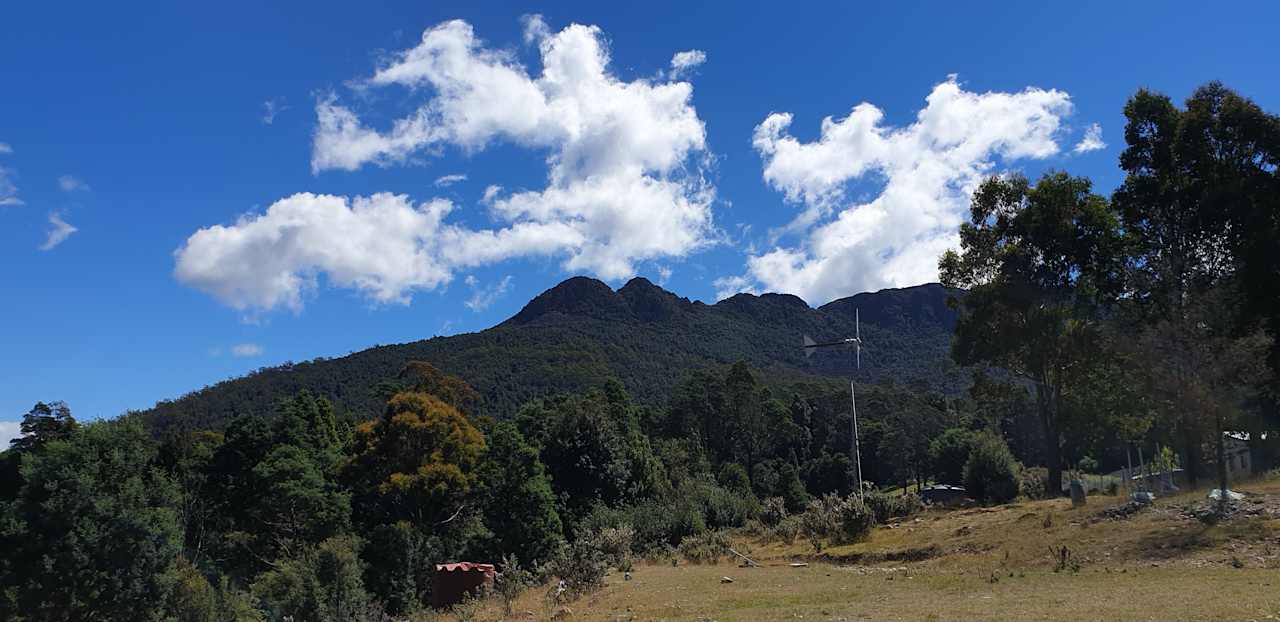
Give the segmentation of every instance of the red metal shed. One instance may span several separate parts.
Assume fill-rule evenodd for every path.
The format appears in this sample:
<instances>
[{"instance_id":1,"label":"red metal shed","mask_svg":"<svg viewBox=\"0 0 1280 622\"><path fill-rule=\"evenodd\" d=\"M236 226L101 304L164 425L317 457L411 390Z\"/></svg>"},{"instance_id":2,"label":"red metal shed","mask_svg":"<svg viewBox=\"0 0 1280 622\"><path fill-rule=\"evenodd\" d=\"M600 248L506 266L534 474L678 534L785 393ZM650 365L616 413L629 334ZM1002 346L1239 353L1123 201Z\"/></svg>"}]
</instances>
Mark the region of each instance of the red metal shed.
<instances>
[{"instance_id":1,"label":"red metal shed","mask_svg":"<svg viewBox=\"0 0 1280 622\"><path fill-rule=\"evenodd\" d=\"M469 594L476 594L487 585L492 585L496 575L496 567L492 564L465 562L436 564L433 579L431 600L434 607L447 607L461 602Z\"/></svg>"}]
</instances>

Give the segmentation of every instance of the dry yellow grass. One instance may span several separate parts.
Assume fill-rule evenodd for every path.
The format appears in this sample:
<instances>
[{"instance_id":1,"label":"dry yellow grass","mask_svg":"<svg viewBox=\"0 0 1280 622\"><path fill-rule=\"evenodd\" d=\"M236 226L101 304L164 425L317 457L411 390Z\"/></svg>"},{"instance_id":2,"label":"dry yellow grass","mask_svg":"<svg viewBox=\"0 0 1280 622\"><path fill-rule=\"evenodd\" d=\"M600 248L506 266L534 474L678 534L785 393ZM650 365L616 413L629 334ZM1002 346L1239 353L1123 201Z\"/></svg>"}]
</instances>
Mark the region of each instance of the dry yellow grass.
<instances>
[{"instance_id":1,"label":"dry yellow grass","mask_svg":"<svg viewBox=\"0 0 1280 622\"><path fill-rule=\"evenodd\" d=\"M1210 528L1185 515L1183 508L1205 499L1203 490L1158 500L1155 506L1121 520L1099 519L1099 511L1122 501L1118 498L1094 497L1086 508L1072 509L1067 499L1026 502L991 508L928 513L892 526L878 527L866 542L831 548L818 557L806 544L763 543L744 538L741 543L763 567L741 568L728 561L715 565L637 564L630 582L612 574L603 590L568 605L574 620L1179 620L1280 620L1280 481L1262 481L1236 487L1256 494L1244 505L1250 512ZM537 588L520 597L511 620L547 619L551 611L543 597L547 588ZM1072 568L1060 569L1048 550L1066 545ZM473 619L501 619L495 603L488 603ZM792 561L808 562L807 568L789 567ZM733 583L720 583L721 576L733 577Z\"/></svg>"}]
</instances>

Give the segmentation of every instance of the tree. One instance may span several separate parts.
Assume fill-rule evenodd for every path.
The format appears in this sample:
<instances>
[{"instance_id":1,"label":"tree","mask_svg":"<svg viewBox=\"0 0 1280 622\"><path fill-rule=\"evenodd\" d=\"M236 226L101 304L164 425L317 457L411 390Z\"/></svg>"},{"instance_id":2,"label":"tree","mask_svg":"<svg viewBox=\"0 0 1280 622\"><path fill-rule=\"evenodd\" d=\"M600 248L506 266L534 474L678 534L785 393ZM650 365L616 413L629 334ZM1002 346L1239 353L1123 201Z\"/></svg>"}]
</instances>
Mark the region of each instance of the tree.
<instances>
[{"instance_id":1,"label":"tree","mask_svg":"<svg viewBox=\"0 0 1280 622\"><path fill-rule=\"evenodd\" d=\"M291 619L300 622L327 622L331 620L359 620L365 614L368 602L362 578L363 566L359 556L360 542L352 536L343 536L326 540L280 562L259 577L253 585L253 591L272 615L272 619Z\"/></svg>"},{"instance_id":2,"label":"tree","mask_svg":"<svg viewBox=\"0 0 1280 622\"><path fill-rule=\"evenodd\" d=\"M454 407L432 395L418 392L402 392L389 400L383 415L378 421L358 427L356 445L358 453L349 469L349 475L361 497L365 520L371 524L407 520L420 528L429 530L464 511L467 497L478 480L477 467L485 449L485 441L480 431Z\"/></svg>"},{"instance_id":3,"label":"tree","mask_svg":"<svg viewBox=\"0 0 1280 622\"><path fill-rule=\"evenodd\" d=\"M1270 330L1272 381L1280 378L1280 305L1275 293L1280 287L1280 180L1280 119L1215 81L1198 88L1180 111L1167 96L1140 89L1125 105L1127 146L1120 159L1127 176L1113 198L1133 243L1135 257L1128 308L1129 324L1140 329L1159 326L1160 332L1188 334L1199 330L1188 316L1199 299L1224 286L1239 293L1237 304L1216 309L1232 325L1231 332L1239 338L1261 326ZM1189 480L1197 480L1202 444L1209 423L1195 411L1182 410L1185 399L1179 386L1155 382L1170 391L1158 395L1155 405L1176 434L1174 440L1181 446ZM1163 370L1153 368L1151 372L1158 376Z\"/></svg>"},{"instance_id":4,"label":"tree","mask_svg":"<svg viewBox=\"0 0 1280 622\"><path fill-rule=\"evenodd\" d=\"M480 470L480 478L484 485L486 498L485 525L494 535L489 553L494 558L511 555L529 565L548 562L563 540L562 524L555 508L555 497L536 449L526 442L512 423L500 423L490 431L487 451Z\"/></svg>"},{"instance_id":5,"label":"tree","mask_svg":"<svg viewBox=\"0 0 1280 622\"><path fill-rule=\"evenodd\" d=\"M20 426L21 436L12 441L10 448L17 452L35 452L49 442L69 438L79 427L69 408L64 402L56 401L51 403L38 402L24 415Z\"/></svg>"},{"instance_id":6,"label":"tree","mask_svg":"<svg viewBox=\"0 0 1280 622\"><path fill-rule=\"evenodd\" d=\"M21 609L22 616L33 619L80 619L87 611L106 619L161 619L162 610L152 605L164 601L171 588L167 571L181 552L182 544L178 513L178 492L174 482L153 466L156 446L137 422L125 420L93 423L57 440L50 440L22 462L23 485L14 512L24 527L15 547L4 554L12 560L14 573L6 577Z\"/></svg>"},{"instance_id":7,"label":"tree","mask_svg":"<svg viewBox=\"0 0 1280 622\"><path fill-rule=\"evenodd\" d=\"M1019 493L1018 465L1002 439L992 434L984 434L979 436L974 445L964 470L964 482L967 494L973 498L986 503L1003 503L1013 500Z\"/></svg>"},{"instance_id":8,"label":"tree","mask_svg":"<svg viewBox=\"0 0 1280 622\"><path fill-rule=\"evenodd\" d=\"M526 438L541 438L540 459L545 465L558 499L560 517L569 533L575 531L578 521L587 515L595 504L615 505L639 500L662 492L666 480L662 465L640 428L639 412L618 383L583 395L557 396L536 401L523 408L517 418L518 425Z\"/></svg>"},{"instance_id":9,"label":"tree","mask_svg":"<svg viewBox=\"0 0 1280 622\"><path fill-rule=\"evenodd\" d=\"M964 469L977 438L977 434L969 429L961 428L949 428L931 442L929 450L933 467L933 473L939 482L957 484L963 481Z\"/></svg>"},{"instance_id":10,"label":"tree","mask_svg":"<svg viewBox=\"0 0 1280 622\"><path fill-rule=\"evenodd\" d=\"M1064 403L1076 389L1094 351L1098 322L1107 307L1121 292L1125 253L1118 218L1104 198L1092 193L1089 180L1058 173L1045 175L1033 188L1024 177L990 178L974 194L969 222L960 227L961 252L947 251L939 261L943 284L970 290L962 299L953 299L960 310L952 356L962 365L983 364L1000 367L1028 381L1035 389L1036 407L1045 436L1045 456L1050 494L1061 494L1062 479L1061 452Z\"/></svg>"},{"instance_id":11,"label":"tree","mask_svg":"<svg viewBox=\"0 0 1280 622\"><path fill-rule=\"evenodd\" d=\"M1150 357L1145 368L1149 391L1167 401L1173 411L1187 414L1184 418L1195 422L1199 428L1212 432L1220 490L1227 491L1229 486L1225 450L1225 433L1235 430L1250 404L1262 397L1260 389L1266 376L1265 352L1270 341L1265 331L1257 330L1235 337L1227 319L1219 310L1230 305L1230 297L1220 288L1185 308L1183 320L1163 320L1141 335L1138 348ZM1203 441L1203 431L1197 438Z\"/></svg>"}]
</instances>

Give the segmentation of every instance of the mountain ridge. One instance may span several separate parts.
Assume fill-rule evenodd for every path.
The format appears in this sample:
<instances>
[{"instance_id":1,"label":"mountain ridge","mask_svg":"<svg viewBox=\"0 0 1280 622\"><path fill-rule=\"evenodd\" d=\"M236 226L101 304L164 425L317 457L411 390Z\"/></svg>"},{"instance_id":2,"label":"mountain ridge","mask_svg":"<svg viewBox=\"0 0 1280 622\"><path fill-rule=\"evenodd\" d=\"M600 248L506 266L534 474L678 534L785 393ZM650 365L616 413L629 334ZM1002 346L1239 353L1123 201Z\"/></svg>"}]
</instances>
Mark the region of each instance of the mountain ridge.
<instances>
[{"instance_id":1,"label":"mountain ridge","mask_svg":"<svg viewBox=\"0 0 1280 622\"><path fill-rule=\"evenodd\" d=\"M945 299L960 292L934 283L858 294L814 307L793 294L738 294L710 305L681 297L639 276L616 290L598 280L577 275L537 295L506 321L477 332L373 347L344 356L265 368L241 377L230 379L133 413L157 430L220 428L235 416L252 412L270 413L276 400L304 389L331 399L339 409L366 418L380 411L379 385L394 377L407 360L424 360L471 383L483 395L482 413L501 418L509 416L526 400L554 393L585 390L616 376L641 403L663 404L678 381L694 370L745 360L775 382L847 379L854 371L852 357L841 351L822 351L807 357L798 346L804 333L819 339L848 337L854 330L854 308L860 311L864 341L863 368L857 371L859 382L910 384L955 393L966 380L949 360L949 343L956 316Z\"/></svg>"}]
</instances>

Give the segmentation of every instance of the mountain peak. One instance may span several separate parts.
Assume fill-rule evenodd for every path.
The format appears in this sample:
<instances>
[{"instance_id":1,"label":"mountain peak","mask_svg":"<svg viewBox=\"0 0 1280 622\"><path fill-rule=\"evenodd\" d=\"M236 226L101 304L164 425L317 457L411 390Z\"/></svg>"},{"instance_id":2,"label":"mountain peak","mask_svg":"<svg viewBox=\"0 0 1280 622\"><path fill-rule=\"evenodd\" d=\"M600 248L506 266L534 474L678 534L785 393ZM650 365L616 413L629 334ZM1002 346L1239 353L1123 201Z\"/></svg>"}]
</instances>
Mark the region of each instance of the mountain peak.
<instances>
[{"instance_id":1,"label":"mountain peak","mask_svg":"<svg viewBox=\"0 0 1280 622\"><path fill-rule=\"evenodd\" d=\"M617 292L624 300L635 316L642 321L659 321L668 319L692 304L688 299L679 297L642 277L636 277L632 279Z\"/></svg>"},{"instance_id":2,"label":"mountain peak","mask_svg":"<svg viewBox=\"0 0 1280 622\"><path fill-rule=\"evenodd\" d=\"M620 320L628 319L631 313L623 298L605 283L596 279L582 276L576 276L565 280L531 300L522 310L505 323L520 325L538 320L551 319L561 316L585 316L599 319Z\"/></svg>"}]
</instances>

